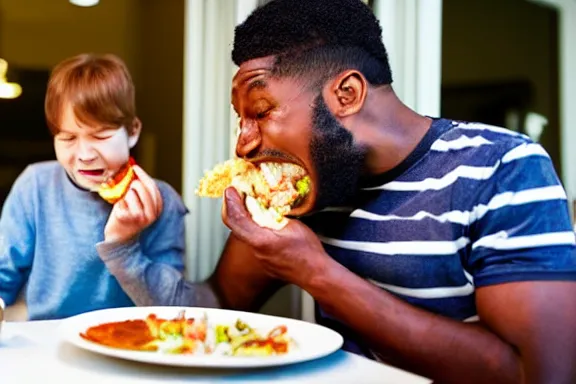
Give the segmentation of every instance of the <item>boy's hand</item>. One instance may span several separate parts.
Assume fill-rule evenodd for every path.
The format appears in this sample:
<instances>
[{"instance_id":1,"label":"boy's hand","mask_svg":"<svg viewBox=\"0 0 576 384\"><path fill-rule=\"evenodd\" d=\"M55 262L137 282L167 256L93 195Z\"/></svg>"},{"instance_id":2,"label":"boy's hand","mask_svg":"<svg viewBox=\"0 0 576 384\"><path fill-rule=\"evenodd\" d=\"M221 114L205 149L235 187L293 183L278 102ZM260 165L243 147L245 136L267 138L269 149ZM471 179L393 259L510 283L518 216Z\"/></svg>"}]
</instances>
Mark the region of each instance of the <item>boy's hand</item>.
<instances>
[{"instance_id":1,"label":"boy's hand","mask_svg":"<svg viewBox=\"0 0 576 384\"><path fill-rule=\"evenodd\" d=\"M106 242L123 242L131 239L136 236L143 230L157 220L162 211L163 203L160 192L154 180L142 170L138 165L132 166L138 178L132 182L128 191L122 199L115 203L112 210L105 228L104 233Z\"/></svg>"}]
</instances>

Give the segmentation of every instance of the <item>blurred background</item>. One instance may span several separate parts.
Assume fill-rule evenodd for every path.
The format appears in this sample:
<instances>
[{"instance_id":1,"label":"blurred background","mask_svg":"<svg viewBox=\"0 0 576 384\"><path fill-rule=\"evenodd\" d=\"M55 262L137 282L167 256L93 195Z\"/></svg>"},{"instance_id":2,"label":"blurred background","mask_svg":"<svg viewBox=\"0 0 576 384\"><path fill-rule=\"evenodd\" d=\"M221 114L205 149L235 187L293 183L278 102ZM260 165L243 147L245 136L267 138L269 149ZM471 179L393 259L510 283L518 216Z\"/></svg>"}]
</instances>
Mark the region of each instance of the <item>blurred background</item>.
<instances>
[{"instance_id":1,"label":"blurred background","mask_svg":"<svg viewBox=\"0 0 576 384\"><path fill-rule=\"evenodd\" d=\"M0 0L0 60L0 104L0 206L15 179L28 163L55 158L51 138L44 120L43 102L49 71L59 61L82 52L114 53L126 61L136 84L138 113L144 123L142 137L134 152L136 159L154 177L165 180L181 193L191 212L188 224L188 277L193 280L202 279L212 272L228 231L220 221L220 201L198 201L192 192L203 171L232 155L237 120L230 109L229 86L235 69L230 59L233 28L257 6L266 2L259 0ZM420 113L492 124L528 134L549 152L571 200L576 190L575 154L569 150L576 142L576 136L567 127L576 124L575 111L570 109L568 101L576 102L576 0L373 0L367 2L381 20L395 78L394 87L405 102ZM264 311L285 316L311 318L309 298L290 286L273 298Z\"/></svg>"}]
</instances>

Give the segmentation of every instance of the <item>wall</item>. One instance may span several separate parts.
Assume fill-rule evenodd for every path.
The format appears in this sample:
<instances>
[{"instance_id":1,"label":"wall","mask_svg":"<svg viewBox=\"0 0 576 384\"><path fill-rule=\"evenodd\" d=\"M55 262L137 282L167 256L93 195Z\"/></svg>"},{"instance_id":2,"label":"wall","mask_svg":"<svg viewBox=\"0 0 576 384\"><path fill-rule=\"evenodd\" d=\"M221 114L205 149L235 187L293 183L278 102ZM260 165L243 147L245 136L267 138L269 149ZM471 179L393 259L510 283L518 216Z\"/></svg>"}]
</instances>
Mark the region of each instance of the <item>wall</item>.
<instances>
[{"instance_id":1,"label":"wall","mask_svg":"<svg viewBox=\"0 0 576 384\"><path fill-rule=\"evenodd\" d=\"M136 149L136 155L144 167L154 176L164 179L181 191L182 105L183 11L184 0L159 1L117 0L102 1L98 6L87 8L77 7L64 0L0 0L0 55L8 60L11 66L30 68L50 68L63 59L82 52L115 53L126 62L133 76L137 91L137 108L145 126L141 140Z\"/></svg>"},{"instance_id":2,"label":"wall","mask_svg":"<svg viewBox=\"0 0 576 384\"><path fill-rule=\"evenodd\" d=\"M140 77L137 90L138 110L143 122L143 135L139 148L144 161L150 164L147 169L155 176L165 180L181 193L182 181L183 76L184 20L184 0L156 1L138 1L139 23L137 27L138 35L138 50L137 63Z\"/></svg>"},{"instance_id":3,"label":"wall","mask_svg":"<svg viewBox=\"0 0 576 384\"><path fill-rule=\"evenodd\" d=\"M576 217L576 202L574 198L576 194L576 153L573 149L576 142L576 132L573 128L576 124L576 109L572 108L576 100L576 74L574 70L576 66L576 18L576 1L572 0L528 0L559 11L559 39L560 94L559 109L560 107L561 139L562 176L569 200L572 201L573 211L573 218Z\"/></svg>"},{"instance_id":4,"label":"wall","mask_svg":"<svg viewBox=\"0 0 576 384\"><path fill-rule=\"evenodd\" d=\"M98 7L86 8L77 7L64 0L51 1L39 0L0 0L3 19L0 31L0 46L5 57L15 65L33 68L42 68L51 67L63 58L87 51L115 53L124 58L132 69L135 56L133 51L134 45L131 39L130 31L134 29L134 20L132 16L138 0L125 0L103 1Z\"/></svg>"},{"instance_id":5,"label":"wall","mask_svg":"<svg viewBox=\"0 0 576 384\"><path fill-rule=\"evenodd\" d=\"M557 28L556 15L552 10L524 0L444 0L443 10L442 71L442 85L450 85L528 79L532 82L535 93L533 110L549 118L550 122L540 141L550 153L559 169L559 157L558 88Z\"/></svg>"}]
</instances>

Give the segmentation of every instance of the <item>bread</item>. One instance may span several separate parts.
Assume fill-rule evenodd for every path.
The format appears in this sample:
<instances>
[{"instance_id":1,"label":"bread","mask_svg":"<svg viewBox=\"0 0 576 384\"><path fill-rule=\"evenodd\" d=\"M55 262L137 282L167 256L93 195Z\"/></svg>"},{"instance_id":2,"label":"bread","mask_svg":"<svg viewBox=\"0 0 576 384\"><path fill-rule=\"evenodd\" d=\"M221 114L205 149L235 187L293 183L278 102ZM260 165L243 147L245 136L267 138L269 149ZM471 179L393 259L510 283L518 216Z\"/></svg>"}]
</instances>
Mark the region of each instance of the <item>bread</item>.
<instances>
[{"instance_id":1,"label":"bread","mask_svg":"<svg viewBox=\"0 0 576 384\"><path fill-rule=\"evenodd\" d=\"M128 163L118 171L116 175L102 184L98 190L98 195L111 204L114 204L124 197L129 188L131 183L136 179L136 175L132 167L136 163L132 157L130 157Z\"/></svg>"},{"instance_id":2,"label":"bread","mask_svg":"<svg viewBox=\"0 0 576 384\"><path fill-rule=\"evenodd\" d=\"M290 212L292 208L299 204L310 191L310 179L303 168L295 164L266 162L255 165L242 159L236 158L217 165L210 171L206 172L204 176L200 181L196 194L201 197L221 198L225 189L231 186L236 188L244 197L244 203L253 220L260 226L278 230L283 228L289 221L284 217Z\"/></svg>"}]
</instances>

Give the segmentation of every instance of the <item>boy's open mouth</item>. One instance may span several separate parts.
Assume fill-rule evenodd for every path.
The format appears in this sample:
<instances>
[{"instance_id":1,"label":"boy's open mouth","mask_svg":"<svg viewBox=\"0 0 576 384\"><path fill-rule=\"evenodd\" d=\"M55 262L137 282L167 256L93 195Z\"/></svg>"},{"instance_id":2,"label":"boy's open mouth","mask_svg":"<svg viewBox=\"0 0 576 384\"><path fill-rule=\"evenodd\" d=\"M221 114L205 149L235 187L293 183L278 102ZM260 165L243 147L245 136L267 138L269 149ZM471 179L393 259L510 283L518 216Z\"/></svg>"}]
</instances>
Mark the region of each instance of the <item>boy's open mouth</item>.
<instances>
[{"instance_id":1,"label":"boy's open mouth","mask_svg":"<svg viewBox=\"0 0 576 384\"><path fill-rule=\"evenodd\" d=\"M94 177L98 176L102 176L104 173L104 169L85 169L81 170L78 170L78 174L79 173L84 176Z\"/></svg>"}]
</instances>

